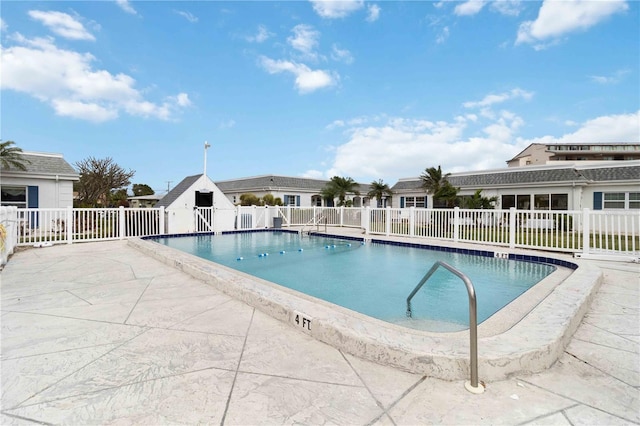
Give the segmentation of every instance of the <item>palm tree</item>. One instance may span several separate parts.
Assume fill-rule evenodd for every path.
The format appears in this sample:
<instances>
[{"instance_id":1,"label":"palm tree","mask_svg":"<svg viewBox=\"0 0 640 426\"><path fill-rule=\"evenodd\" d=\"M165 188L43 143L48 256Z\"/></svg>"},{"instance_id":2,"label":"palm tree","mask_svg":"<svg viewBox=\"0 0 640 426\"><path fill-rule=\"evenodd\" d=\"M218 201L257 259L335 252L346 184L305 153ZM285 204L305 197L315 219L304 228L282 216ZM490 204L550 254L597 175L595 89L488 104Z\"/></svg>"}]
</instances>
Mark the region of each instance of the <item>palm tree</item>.
<instances>
[{"instance_id":1,"label":"palm tree","mask_svg":"<svg viewBox=\"0 0 640 426\"><path fill-rule=\"evenodd\" d=\"M338 198L339 200L338 206L343 206L347 204L345 201L347 194L352 193L359 196L358 185L350 176L346 178L335 176L325 185L320 194L326 199L331 199Z\"/></svg>"},{"instance_id":2,"label":"palm tree","mask_svg":"<svg viewBox=\"0 0 640 426\"><path fill-rule=\"evenodd\" d=\"M422 187L428 194L433 195L439 192L443 185L448 181L449 173L443 176L440 164L437 168L433 167L428 168L421 174L420 178L422 182Z\"/></svg>"},{"instance_id":3,"label":"palm tree","mask_svg":"<svg viewBox=\"0 0 640 426\"><path fill-rule=\"evenodd\" d=\"M498 199L498 196L489 197L485 197L481 195L482 189L478 189L471 197L463 198L461 203L463 208L472 209L493 209L495 203Z\"/></svg>"},{"instance_id":4,"label":"palm tree","mask_svg":"<svg viewBox=\"0 0 640 426\"><path fill-rule=\"evenodd\" d=\"M370 190L367 194L368 197L377 199L377 207L383 207L383 199L387 198L391 199L392 192L388 185L384 183L382 179L377 180L379 181L373 181L370 185Z\"/></svg>"},{"instance_id":5,"label":"palm tree","mask_svg":"<svg viewBox=\"0 0 640 426\"><path fill-rule=\"evenodd\" d=\"M26 164L30 164L31 162L22 156L22 149L16 146L11 146L16 144L14 141L8 141L4 142L0 142L0 164L1 168L6 169L15 168L19 170L26 171L27 169Z\"/></svg>"},{"instance_id":6,"label":"palm tree","mask_svg":"<svg viewBox=\"0 0 640 426\"><path fill-rule=\"evenodd\" d=\"M433 167L428 168L422 173L420 177L422 181L422 188L429 194L433 196L434 201L444 201L447 207L453 207L456 199L459 188L454 187L448 180L450 173L443 175L440 164L437 168Z\"/></svg>"}]
</instances>

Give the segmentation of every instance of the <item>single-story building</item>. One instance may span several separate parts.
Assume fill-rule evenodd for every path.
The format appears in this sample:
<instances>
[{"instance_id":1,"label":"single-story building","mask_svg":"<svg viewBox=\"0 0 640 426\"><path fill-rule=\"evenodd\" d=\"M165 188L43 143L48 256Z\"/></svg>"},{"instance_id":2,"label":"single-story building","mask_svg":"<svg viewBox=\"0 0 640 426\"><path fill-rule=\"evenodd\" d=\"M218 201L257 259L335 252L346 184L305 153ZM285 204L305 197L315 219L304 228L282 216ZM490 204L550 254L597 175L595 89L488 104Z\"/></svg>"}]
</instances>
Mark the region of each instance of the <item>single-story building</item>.
<instances>
[{"instance_id":1,"label":"single-story building","mask_svg":"<svg viewBox=\"0 0 640 426\"><path fill-rule=\"evenodd\" d=\"M326 200L320 194L329 181L327 180L298 177L292 177L276 175L263 175L215 182L231 203L235 205L240 204L240 196L244 194L252 194L260 198L270 193L275 198L280 198L285 206L307 207L320 206L332 207L336 204L334 200ZM358 184L360 195L349 194L347 199L352 200L354 207L368 206L370 201L366 194L369 190L368 185Z\"/></svg>"},{"instance_id":2,"label":"single-story building","mask_svg":"<svg viewBox=\"0 0 640 426\"><path fill-rule=\"evenodd\" d=\"M155 207L158 202L162 199L164 195L152 194L154 195L149 195L135 196L127 197L127 201L129 202L129 207L134 208L150 208Z\"/></svg>"},{"instance_id":3,"label":"single-story building","mask_svg":"<svg viewBox=\"0 0 640 426\"><path fill-rule=\"evenodd\" d=\"M25 172L14 167L5 168L0 165L0 205L5 206L16 206L20 208L64 208L73 206L73 183L79 180L79 173L64 159L62 154L53 153L31 152L23 151L22 156L26 168Z\"/></svg>"},{"instance_id":4,"label":"single-story building","mask_svg":"<svg viewBox=\"0 0 640 426\"><path fill-rule=\"evenodd\" d=\"M552 164L537 166L511 167L501 169L449 174L448 181L454 186L460 189L458 196L471 196L478 190L482 190L482 197L498 197L496 208L507 209L513 207L520 209L553 210L579 210L586 208L597 210L604 209L640 209L640 161L607 161L595 163L583 162ZM392 201L393 207L411 207L434 208L433 197L426 194L419 177L401 179L391 188L394 194Z\"/></svg>"}]
</instances>

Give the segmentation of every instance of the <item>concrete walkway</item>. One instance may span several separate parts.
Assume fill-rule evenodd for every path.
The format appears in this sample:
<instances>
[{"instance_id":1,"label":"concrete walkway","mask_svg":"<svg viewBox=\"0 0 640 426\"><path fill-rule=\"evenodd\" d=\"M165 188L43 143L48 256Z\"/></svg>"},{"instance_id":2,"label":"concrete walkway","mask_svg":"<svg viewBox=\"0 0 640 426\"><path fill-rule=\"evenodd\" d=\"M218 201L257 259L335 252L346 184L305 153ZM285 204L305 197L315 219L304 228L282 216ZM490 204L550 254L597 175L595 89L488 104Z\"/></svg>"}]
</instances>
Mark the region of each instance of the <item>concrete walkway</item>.
<instances>
[{"instance_id":1,"label":"concrete walkway","mask_svg":"<svg viewBox=\"0 0 640 426\"><path fill-rule=\"evenodd\" d=\"M317 341L217 291L207 285L138 252L123 241L63 245L17 252L1 272L1 370L2 392L0 424L224 424L228 425L269 424L413 425L418 424L610 424L640 424L640 290L638 265L599 262L606 279L576 334L557 364L543 373L487 383L486 393L477 396L465 391L463 382L448 382L411 374L361 360Z\"/></svg>"}]
</instances>

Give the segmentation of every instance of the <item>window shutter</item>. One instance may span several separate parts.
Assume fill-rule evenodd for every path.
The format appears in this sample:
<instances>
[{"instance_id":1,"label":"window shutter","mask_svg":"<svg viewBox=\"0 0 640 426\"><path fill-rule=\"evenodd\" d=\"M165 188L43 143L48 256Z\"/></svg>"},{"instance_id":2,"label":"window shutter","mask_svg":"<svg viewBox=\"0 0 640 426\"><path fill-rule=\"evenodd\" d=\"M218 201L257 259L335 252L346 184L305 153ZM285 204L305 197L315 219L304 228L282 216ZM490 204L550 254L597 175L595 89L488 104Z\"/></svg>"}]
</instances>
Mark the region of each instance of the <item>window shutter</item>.
<instances>
[{"instance_id":1,"label":"window shutter","mask_svg":"<svg viewBox=\"0 0 640 426\"><path fill-rule=\"evenodd\" d=\"M404 208L405 206L405 197L400 197L400 208Z\"/></svg>"},{"instance_id":2,"label":"window shutter","mask_svg":"<svg viewBox=\"0 0 640 426\"><path fill-rule=\"evenodd\" d=\"M289 205L288 195L284 195L284 204L285 206Z\"/></svg>"},{"instance_id":3,"label":"window shutter","mask_svg":"<svg viewBox=\"0 0 640 426\"><path fill-rule=\"evenodd\" d=\"M39 186L27 186L27 208L38 208L38 200ZM39 224L39 216L37 212L32 212L28 215L30 216L29 221L29 225L31 229L38 228Z\"/></svg>"},{"instance_id":4,"label":"window shutter","mask_svg":"<svg viewBox=\"0 0 640 426\"><path fill-rule=\"evenodd\" d=\"M38 208L38 195L39 187L37 186L28 186L27 191L27 207L30 208Z\"/></svg>"},{"instance_id":5,"label":"window shutter","mask_svg":"<svg viewBox=\"0 0 640 426\"><path fill-rule=\"evenodd\" d=\"M603 193L601 192L594 192L593 205L593 209L596 210L602 210L603 202L602 204L603 198Z\"/></svg>"},{"instance_id":6,"label":"window shutter","mask_svg":"<svg viewBox=\"0 0 640 426\"><path fill-rule=\"evenodd\" d=\"M298 194L296 197L296 206L298 206L299 208L300 204L300 197Z\"/></svg>"}]
</instances>

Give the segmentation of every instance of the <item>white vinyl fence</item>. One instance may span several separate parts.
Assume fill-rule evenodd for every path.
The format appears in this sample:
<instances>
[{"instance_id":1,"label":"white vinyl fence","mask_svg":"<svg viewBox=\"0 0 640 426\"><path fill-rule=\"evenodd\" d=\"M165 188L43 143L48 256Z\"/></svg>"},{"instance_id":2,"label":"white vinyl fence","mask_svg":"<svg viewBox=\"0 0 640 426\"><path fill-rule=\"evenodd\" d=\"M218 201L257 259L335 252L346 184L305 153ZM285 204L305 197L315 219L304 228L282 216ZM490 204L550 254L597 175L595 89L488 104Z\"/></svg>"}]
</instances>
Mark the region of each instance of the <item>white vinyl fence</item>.
<instances>
[{"instance_id":1,"label":"white vinyl fence","mask_svg":"<svg viewBox=\"0 0 640 426\"><path fill-rule=\"evenodd\" d=\"M611 256L637 262L640 257L640 211L620 210L594 211L587 209L579 211L503 210L483 210L453 209L312 207L304 208L289 206L260 206L240 207L233 209L196 208L193 213L195 232L203 232L261 229L276 227L298 227L301 232L323 230L325 226L362 228L366 234L487 244L512 248L525 248L572 253L581 257ZM12 253L16 245L40 245L121 239L136 236L164 235L167 229L173 229L166 222L164 208L156 208L36 209L18 209L14 207L0 207L0 237L2 241L2 262L6 263L7 256Z\"/></svg>"},{"instance_id":2,"label":"white vinyl fence","mask_svg":"<svg viewBox=\"0 0 640 426\"><path fill-rule=\"evenodd\" d=\"M488 244L513 248L525 248L574 253L581 257L610 255L621 256L636 261L640 255L640 211L622 210L593 211L589 209L578 211L518 210L514 208L507 210L448 209L384 208L312 207L308 208L286 207L238 207L240 214L249 215L256 211L265 210L264 216L271 218L281 216L284 226L303 226L302 231L321 229L321 225L363 228L366 234L396 236ZM236 229L251 229L271 227L270 222L242 222Z\"/></svg>"}]
</instances>

